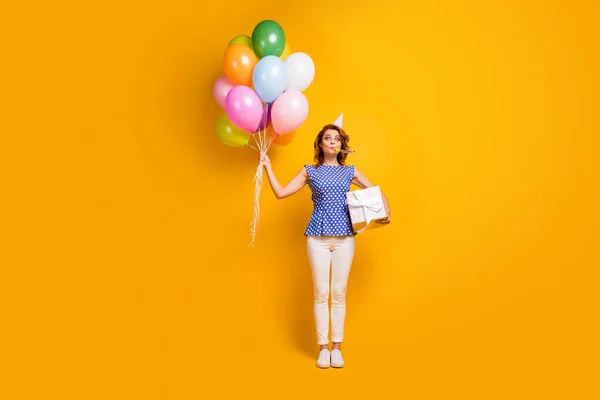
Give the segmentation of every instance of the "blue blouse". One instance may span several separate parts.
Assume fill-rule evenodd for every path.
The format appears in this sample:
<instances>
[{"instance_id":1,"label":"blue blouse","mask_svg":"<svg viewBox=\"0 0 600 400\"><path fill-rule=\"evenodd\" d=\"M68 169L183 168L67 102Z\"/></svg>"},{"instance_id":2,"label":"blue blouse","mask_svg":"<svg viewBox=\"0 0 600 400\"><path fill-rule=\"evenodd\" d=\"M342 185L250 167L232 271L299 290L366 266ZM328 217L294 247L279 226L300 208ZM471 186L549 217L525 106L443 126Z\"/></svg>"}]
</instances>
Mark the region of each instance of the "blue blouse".
<instances>
[{"instance_id":1,"label":"blue blouse","mask_svg":"<svg viewBox=\"0 0 600 400\"><path fill-rule=\"evenodd\" d=\"M354 176L354 166L337 166L323 165L319 166L309 165L305 165L309 178L309 186L312 192L312 200L314 204L314 209L307 228L305 232L305 236L346 236L355 235L350 218L348 207L346 203L346 194L349 190Z\"/></svg>"}]
</instances>

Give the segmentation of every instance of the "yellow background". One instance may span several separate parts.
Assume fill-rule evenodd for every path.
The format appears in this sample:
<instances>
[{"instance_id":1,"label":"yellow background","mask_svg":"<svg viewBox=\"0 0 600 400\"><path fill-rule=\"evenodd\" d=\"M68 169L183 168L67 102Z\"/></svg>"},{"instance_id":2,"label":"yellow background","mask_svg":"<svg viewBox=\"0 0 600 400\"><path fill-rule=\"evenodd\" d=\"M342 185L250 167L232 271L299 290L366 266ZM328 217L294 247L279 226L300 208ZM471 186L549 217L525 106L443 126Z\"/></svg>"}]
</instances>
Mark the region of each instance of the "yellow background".
<instances>
[{"instance_id":1,"label":"yellow background","mask_svg":"<svg viewBox=\"0 0 600 400\"><path fill-rule=\"evenodd\" d=\"M598 398L598 225L598 53L597 6L591 1L336 2L332 1L110 2L41 2L5 7L3 13L2 206L2 372L0 396L4 399L139 399L383 397L413 399ZM228 148L217 140L213 124L221 111L212 97L212 83L222 72L222 55L233 36L249 33L262 19L274 19L283 26L293 51L307 52L316 64L316 78L306 93L311 113L292 144L270 152L275 171L285 183L312 159L312 142L318 130L344 112L346 129L357 152L348 159L389 195L393 225L360 235L349 284L344 370L318 370L314 365L317 354L312 316L312 291L303 235L312 207L309 189L277 202L266 182L261 198L262 215L255 249L247 249L257 153L249 148Z\"/></svg>"}]
</instances>

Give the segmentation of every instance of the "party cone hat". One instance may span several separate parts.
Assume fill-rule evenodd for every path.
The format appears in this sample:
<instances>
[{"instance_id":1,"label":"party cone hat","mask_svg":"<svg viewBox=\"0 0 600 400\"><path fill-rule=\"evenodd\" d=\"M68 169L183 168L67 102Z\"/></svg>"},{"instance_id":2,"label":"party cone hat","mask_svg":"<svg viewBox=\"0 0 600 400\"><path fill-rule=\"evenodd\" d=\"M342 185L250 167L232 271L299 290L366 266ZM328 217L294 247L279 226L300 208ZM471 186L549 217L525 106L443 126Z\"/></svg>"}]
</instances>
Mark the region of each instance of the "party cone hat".
<instances>
[{"instance_id":1,"label":"party cone hat","mask_svg":"<svg viewBox=\"0 0 600 400\"><path fill-rule=\"evenodd\" d=\"M343 113L335 120L336 121L332 124L338 126L339 128L343 128Z\"/></svg>"}]
</instances>

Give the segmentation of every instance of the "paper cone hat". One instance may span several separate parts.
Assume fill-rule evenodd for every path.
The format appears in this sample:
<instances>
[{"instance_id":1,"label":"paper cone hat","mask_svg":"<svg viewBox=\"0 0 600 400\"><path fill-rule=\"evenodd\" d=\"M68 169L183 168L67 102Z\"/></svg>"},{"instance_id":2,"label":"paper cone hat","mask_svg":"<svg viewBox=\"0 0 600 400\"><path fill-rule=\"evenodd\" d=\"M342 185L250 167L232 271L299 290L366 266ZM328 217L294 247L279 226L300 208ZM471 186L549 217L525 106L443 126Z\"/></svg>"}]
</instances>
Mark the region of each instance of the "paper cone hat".
<instances>
[{"instance_id":1,"label":"paper cone hat","mask_svg":"<svg viewBox=\"0 0 600 400\"><path fill-rule=\"evenodd\" d=\"M343 128L343 112L335 121L333 124L341 128Z\"/></svg>"}]
</instances>

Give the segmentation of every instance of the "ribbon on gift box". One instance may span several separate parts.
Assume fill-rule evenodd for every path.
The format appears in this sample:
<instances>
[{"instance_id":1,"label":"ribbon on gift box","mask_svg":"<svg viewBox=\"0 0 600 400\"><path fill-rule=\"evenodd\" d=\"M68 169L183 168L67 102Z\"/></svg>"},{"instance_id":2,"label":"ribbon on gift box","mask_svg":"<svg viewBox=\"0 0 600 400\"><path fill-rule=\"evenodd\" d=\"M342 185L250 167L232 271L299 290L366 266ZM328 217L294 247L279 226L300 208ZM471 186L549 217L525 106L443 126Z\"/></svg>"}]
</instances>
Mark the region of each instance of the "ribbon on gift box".
<instances>
[{"instance_id":1,"label":"ribbon on gift box","mask_svg":"<svg viewBox=\"0 0 600 400\"><path fill-rule=\"evenodd\" d=\"M365 216L366 225L356 233L361 233L367 229L372 219L371 215L369 211L371 211L375 213L380 212L383 206L379 200L371 198L367 200L364 195L361 191L354 191L352 196L348 197L346 201L349 207L356 208L362 208Z\"/></svg>"}]
</instances>

